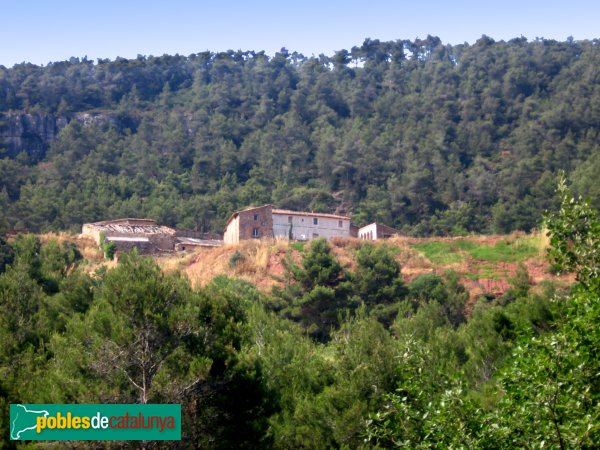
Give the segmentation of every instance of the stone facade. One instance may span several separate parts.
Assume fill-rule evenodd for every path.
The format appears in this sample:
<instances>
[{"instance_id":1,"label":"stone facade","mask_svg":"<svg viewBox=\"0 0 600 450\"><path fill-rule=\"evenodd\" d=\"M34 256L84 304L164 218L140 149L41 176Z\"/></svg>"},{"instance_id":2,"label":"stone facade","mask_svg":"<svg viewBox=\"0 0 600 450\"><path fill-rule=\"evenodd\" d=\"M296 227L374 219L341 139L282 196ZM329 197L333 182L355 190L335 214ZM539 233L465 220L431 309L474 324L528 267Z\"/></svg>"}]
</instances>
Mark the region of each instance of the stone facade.
<instances>
[{"instance_id":1,"label":"stone facade","mask_svg":"<svg viewBox=\"0 0 600 450\"><path fill-rule=\"evenodd\" d=\"M233 244L237 243L241 240L267 238L273 238L273 224L272 209L271 205L265 205L263 206L250 208L236 212L231 216L227 224L223 237L225 244Z\"/></svg>"},{"instance_id":2,"label":"stone facade","mask_svg":"<svg viewBox=\"0 0 600 450\"><path fill-rule=\"evenodd\" d=\"M139 254L149 254L153 253L155 249L153 245L148 238L143 237L139 238L134 238L120 237L110 236L106 238L106 241L110 243L114 243L117 253L125 252L130 251L135 248Z\"/></svg>"}]
</instances>

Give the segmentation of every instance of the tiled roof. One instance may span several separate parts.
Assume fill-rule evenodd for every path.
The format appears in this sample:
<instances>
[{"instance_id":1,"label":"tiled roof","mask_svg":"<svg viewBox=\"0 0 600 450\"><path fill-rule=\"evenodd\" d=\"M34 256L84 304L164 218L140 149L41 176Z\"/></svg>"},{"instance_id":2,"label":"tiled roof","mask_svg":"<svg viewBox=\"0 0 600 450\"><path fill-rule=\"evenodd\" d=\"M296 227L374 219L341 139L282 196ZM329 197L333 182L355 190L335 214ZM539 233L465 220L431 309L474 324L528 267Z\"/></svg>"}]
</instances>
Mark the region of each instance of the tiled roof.
<instances>
[{"instance_id":1,"label":"tiled roof","mask_svg":"<svg viewBox=\"0 0 600 450\"><path fill-rule=\"evenodd\" d=\"M122 218L120 219L116 219L96 222L91 225L99 225L97 226L104 225L116 224L131 225L156 225L156 221L152 219L148 219L142 218L143 219L135 218Z\"/></svg>"},{"instance_id":2,"label":"tiled roof","mask_svg":"<svg viewBox=\"0 0 600 450\"><path fill-rule=\"evenodd\" d=\"M287 215L306 216L322 218L329 218L343 220L351 220L351 218L347 216L338 215L325 213L307 212L303 212L295 211L280 209L273 209L272 212L274 214Z\"/></svg>"},{"instance_id":3,"label":"tiled roof","mask_svg":"<svg viewBox=\"0 0 600 450\"><path fill-rule=\"evenodd\" d=\"M230 222L242 212L246 212L251 211L257 209L261 209L270 206L270 204L265 204L267 205L249 207L242 210L237 211L231 214L226 224L226 228L228 226Z\"/></svg>"},{"instance_id":4,"label":"tiled roof","mask_svg":"<svg viewBox=\"0 0 600 450\"><path fill-rule=\"evenodd\" d=\"M90 225L107 233L107 234L116 233L137 235L142 234L162 234L175 235L175 229L166 226L158 225L153 221L151 222L143 223L139 220L137 224L130 224L129 222L119 221L103 221L105 222L100 222L89 224Z\"/></svg>"}]
</instances>

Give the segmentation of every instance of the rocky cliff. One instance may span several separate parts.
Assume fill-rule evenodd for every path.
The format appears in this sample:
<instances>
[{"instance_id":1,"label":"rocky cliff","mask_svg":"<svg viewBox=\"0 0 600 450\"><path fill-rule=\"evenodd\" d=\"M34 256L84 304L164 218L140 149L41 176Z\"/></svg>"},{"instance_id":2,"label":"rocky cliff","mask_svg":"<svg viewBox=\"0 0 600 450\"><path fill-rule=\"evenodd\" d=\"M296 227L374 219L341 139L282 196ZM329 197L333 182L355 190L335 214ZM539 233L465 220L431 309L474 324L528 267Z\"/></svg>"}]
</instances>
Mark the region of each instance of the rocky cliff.
<instances>
[{"instance_id":1,"label":"rocky cliff","mask_svg":"<svg viewBox=\"0 0 600 450\"><path fill-rule=\"evenodd\" d=\"M135 120L128 117L122 117L115 114L97 113L77 113L70 116L61 116L57 117L49 114L11 113L5 114L0 112L0 157L6 157L15 158L20 152L25 152L31 161L36 162L43 159L51 143L58 135L72 120L76 120L85 126L97 125L114 127L120 130L127 128L134 129L137 124Z\"/></svg>"},{"instance_id":2,"label":"rocky cliff","mask_svg":"<svg viewBox=\"0 0 600 450\"><path fill-rule=\"evenodd\" d=\"M61 129L65 127L69 121L67 118L56 118L50 115L36 114L0 114L0 147L2 147L2 154L13 158L21 152L26 152L32 161L39 161L43 158L50 144L56 137Z\"/></svg>"}]
</instances>

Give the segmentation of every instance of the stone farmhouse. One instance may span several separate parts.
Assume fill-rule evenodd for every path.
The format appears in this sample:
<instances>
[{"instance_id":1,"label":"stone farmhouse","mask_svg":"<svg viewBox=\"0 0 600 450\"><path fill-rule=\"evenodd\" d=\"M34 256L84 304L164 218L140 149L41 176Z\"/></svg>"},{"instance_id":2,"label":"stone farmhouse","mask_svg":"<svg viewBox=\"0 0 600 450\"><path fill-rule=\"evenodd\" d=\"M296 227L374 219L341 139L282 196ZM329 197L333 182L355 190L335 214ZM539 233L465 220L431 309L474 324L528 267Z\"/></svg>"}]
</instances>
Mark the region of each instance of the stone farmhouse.
<instances>
[{"instance_id":1,"label":"stone farmhouse","mask_svg":"<svg viewBox=\"0 0 600 450\"><path fill-rule=\"evenodd\" d=\"M336 236L350 236L350 217L339 215L309 212L301 212L272 208L272 204L244 209L232 214L227 223L224 233L224 243L233 244L246 239L270 238L281 237L293 240L299 240L304 241L322 237L329 239Z\"/></svg>"},{"instance_id":2,"label":"stone farmhouse","mask_svg":"<svg viewBox=\"0 0 600 450\"><path fill-rule=\"evenodd\" d=\"M227 223L223 239L218 235L213 234L180 230L157 224L154 220L146 219L127 218L83 224L82 235L92 237L99 246L107 242L115 244L117 252L128 251L136 247L140 254L152 254L179 251L188 251L201 247L217 247L226 244L235 244L242 240L279 237L291 240L307 241L320 237L328 239L335 237L358 237L364 240L386 239L401 232L382 224L375 223L359 228L352 225L350 217L341 215L276 209L268 204L257 207L252 207L233 213Z\"/></svg>"},{"instance_id":3,"label":"stone farmhouse","mask_svg":"<svg viewBox=\"0 0 600 450\"><path fill-rule=\"evenodd\" d=\"M358 231L358 238L365 240L371 240L386 239L391 237L395 235L399 235L400 231L388 226L381 224L375 222L360 228Z\"/></svg>"}]
</instances>

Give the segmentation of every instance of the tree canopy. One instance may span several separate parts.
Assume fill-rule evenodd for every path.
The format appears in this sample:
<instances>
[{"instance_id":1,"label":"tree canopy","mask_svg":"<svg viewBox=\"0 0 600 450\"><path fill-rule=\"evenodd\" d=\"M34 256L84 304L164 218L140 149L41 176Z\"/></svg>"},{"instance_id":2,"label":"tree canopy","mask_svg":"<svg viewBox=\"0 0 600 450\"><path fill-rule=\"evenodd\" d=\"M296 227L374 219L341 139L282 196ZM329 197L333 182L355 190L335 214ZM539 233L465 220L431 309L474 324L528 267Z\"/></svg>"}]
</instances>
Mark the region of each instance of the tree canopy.
<instances>
[{"instance_id":1,"label":"tree canopy","mask_svg":"<svg viewBox=\"0 0 600 450\"><path fill-rule=\"evenodd\" d=\"M329 56L307 57L284 49L270 58L262 52L242 51L95 61L74 59L40 67L26 63L0 69L0 134L6 136L18 117L28 114L66 125L43 156L26 147L21 155L0 159L1 226L39 230L77 228L81 223L123 216L143 216L183 228L220 230L231 211L253 204L272 203L285 208L351 213L358 226L376 220L414 234L461 234L467 232L503 232L540 226L542 212L558 203L554 190L559 168L576 175L574 189L599 206L593 167L597 166L600 92L597 70L600 54L597 41L512 40L496 41L484 36L472 45L445 45L437 37L382 42L373 38Z\"/></svg>"}]
</instances>

